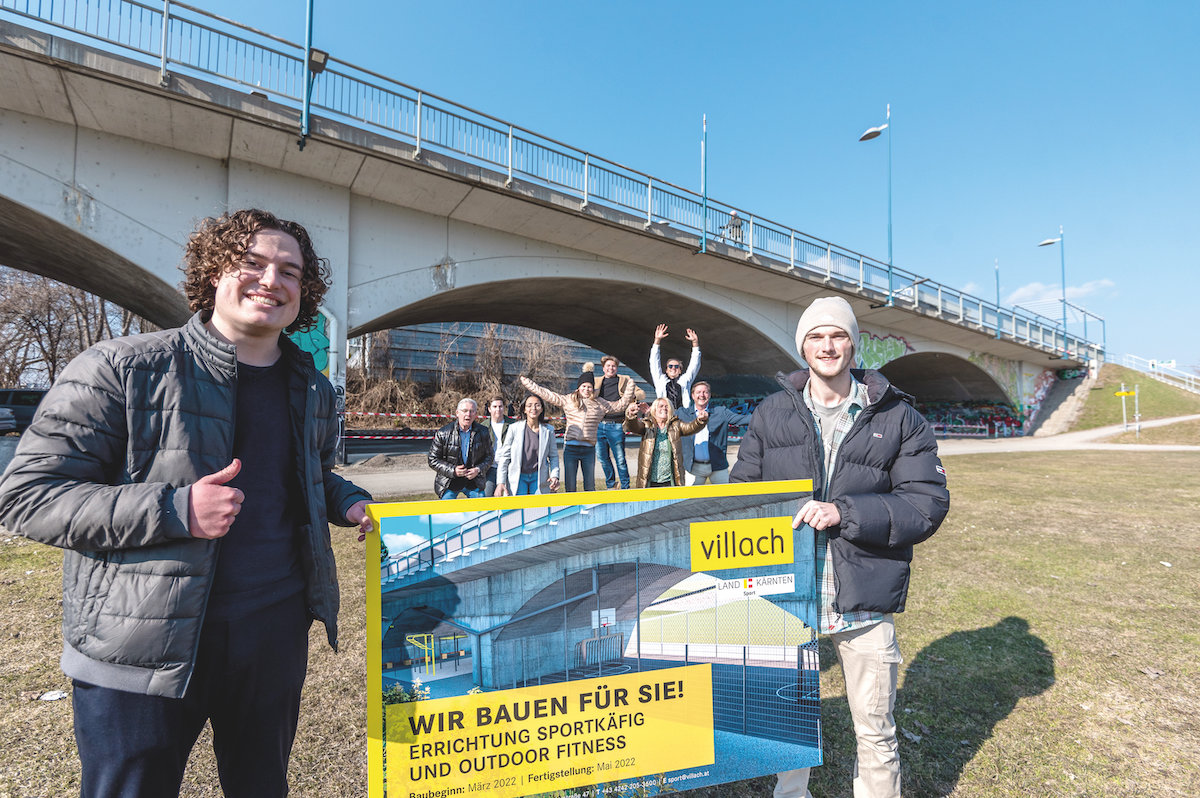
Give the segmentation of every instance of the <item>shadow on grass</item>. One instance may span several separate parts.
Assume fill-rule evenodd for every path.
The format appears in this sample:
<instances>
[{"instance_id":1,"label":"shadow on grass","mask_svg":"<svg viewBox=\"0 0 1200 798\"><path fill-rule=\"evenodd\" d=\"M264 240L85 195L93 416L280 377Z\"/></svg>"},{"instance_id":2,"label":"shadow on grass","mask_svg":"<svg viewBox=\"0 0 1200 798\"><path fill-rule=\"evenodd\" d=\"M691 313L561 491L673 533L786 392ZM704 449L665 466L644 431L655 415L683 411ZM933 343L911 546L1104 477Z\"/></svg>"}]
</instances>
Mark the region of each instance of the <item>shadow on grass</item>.
<instances>
[{"instance_id":1,"label":"shadow on grass","mask_svg":"<svg viewBox=\"0 0 1200 798\"><path fill-rule=\"evenodd\" d=\"M1028 622L1021 618L1008 616L991 626L949 634L933 642L908 661L897 697L895 715L898 728L905 797L946 796L954 790L964 769L992 735L994 727L1011 713L1020 699L1045 692L1054 682L1054 658L1040 638L1030 633ZM842 697L822 701L825 766L814 770L811 785L815 797L849 794L856 748L846 699ZM823 637L821 654L823 667L837 660L830 644Z\"/></svg>"}]
</instances>

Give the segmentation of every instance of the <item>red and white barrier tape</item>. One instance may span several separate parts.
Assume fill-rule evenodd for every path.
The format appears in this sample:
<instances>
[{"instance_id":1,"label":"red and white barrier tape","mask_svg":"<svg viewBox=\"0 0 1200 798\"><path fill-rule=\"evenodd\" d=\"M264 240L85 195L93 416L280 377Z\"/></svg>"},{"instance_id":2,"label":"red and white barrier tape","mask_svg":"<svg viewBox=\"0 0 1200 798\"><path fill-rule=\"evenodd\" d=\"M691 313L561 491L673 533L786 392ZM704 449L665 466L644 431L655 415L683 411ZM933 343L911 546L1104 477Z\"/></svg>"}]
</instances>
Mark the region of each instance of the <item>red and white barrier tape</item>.
<instances>
[{"instance_id":1,"label":"red and white barrier tape","mask_svg":"<svg viewBox=\"0 0 1200 798\"><path fill-rule=\"evenodd\" d=\"M452 415L440 414L404 413L393 413L358 411L350 411L346 410L345 415L377 417L410 418L421 418L452 419L456 417ZM552 417L547 417L547 421L557 421L564 420L565 416L556 416ZM517 417L505 417L511 421L522 420Z\"/></svg>"},{"instance_id":2,"label":"red and white barrier tape","mask_svg":"<svg viewBox=\"0 0 1200 798\"><path fill-rule=\"evenodd\" d=\"M400 417L423 418L453 418L454 416L443 414L424 414L402 413L391 413L358 411L346 411L346 415L382 417Z\"/></svg>"},{"instance_id":3,"label":"red and white barrier tape","mask_svg":"<svg viewBox=\"0 0 1200 798\"><path fill-rule=\"evenodd\" d=\"M430 440L435 436L431 435L406 435L402 436L388 435L354 435L348 434L341 437L348 440Z\"/></svg>"},{"instance_id":4,"label":"red and white barrier tape","mask_svg":"<svg viewBox=\"0 0 1200 798\"><path fill-rule=\"evenodd\" d=\"M429 435L362 435L346 434L341 437L345 440L432 440L435 436L431 434ZM557 437L562 438L563 432L555 432Z\"/></svg>"}]
</instances>

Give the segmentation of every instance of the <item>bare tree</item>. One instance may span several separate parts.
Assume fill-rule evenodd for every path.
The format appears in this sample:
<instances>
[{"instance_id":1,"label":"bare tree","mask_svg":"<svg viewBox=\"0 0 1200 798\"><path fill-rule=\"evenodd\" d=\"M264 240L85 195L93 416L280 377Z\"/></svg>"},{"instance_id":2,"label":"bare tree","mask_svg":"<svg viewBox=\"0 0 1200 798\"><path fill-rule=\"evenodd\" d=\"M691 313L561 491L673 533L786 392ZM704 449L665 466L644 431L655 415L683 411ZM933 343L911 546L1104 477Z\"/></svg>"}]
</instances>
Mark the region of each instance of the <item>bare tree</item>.
<instances>
[{"instance_id":1,"label":"bare tree","mask_svg":"<svg viewBox=\"0 0 1200 798\"><path fill-rule=\"evenodd\" d=\"M501 394L506 383L504 369L504 344L496 324L488 323L484 327L478 342L474 363L474 379L476 392L485 398Z\"/></svg>"},{"instance_id":2,"label":"bare tree","mask_svg":"<svg viewBox=\"0 0 1200 798\"><path fill-rule=\"evenodd\" d=\"M389 331L374 332L368 354L347 371L347 405L351 423L367 425L387 424L380 415L362 417L361 413L410 413L451 414L461 398L468 396L481 401L498 394L508 401L519 402L524 393L516 378L517 374L524 374L545 385L560 389L565 385L566 360L562 339L537 330L491 324L483 326L470 370L460 370L459 343L465 332L456 324L445 328L440 336L433 384L417 384L406 374L397 374ZM393 422L398 426L421 428L442 425L443 420L406 417Z\"/></svg>"},{"instance_id":3,"label":"bare tree","mask_svg":"<svg viewBox=\"0 0 1200 798\"><path fill-rule=\"evenodd\" d=\"M438 376L438 393L454 390L458 379L458 373L454 368L454 357L457 353L457 343L464 333L459 331L457 324L453 324L448 330L443 330L440 337L438 354L436 363Z\"/></svg>"},{"instance_id":4,"label":"bare tree","mask_svg":"<svg viewBox=\"0 0 1200 798\"><path fill-rule=\"evenodd\" d=\"M567 368L562 339L542 331L528 328L518 328L513 345L514 353L521 365L521 373L540 384L559 387L563 384Z\"/></svg>"},{"instance_id":5,"label":"bare tree","mask_svg":"<svg viewBox=\"0 0 1200 798\"><path fill-rule=\"evenodd\" d=\"M154 328L149 323L133 314L83 290L40 276L0 266L0 385L50 385L69 361L89 346L101 340L113 337L114 321L123 335Z\"/></svg>"}]
</instances>

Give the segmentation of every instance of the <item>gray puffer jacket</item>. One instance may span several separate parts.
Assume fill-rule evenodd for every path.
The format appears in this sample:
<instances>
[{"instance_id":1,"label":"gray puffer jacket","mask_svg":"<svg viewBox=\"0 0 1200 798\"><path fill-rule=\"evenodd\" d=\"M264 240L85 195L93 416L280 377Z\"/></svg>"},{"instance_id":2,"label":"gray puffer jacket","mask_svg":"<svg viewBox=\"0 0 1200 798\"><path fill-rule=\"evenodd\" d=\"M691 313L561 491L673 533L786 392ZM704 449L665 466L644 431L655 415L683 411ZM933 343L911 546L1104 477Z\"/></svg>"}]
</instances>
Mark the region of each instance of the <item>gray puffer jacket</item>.
<instances>
[{"instance_id":1,"label":"gray puffer jacket","mask_svg":"<svg viewBox=\"0 0 1200 798\"><path fill-rule=\"evenodd\" d=\"M842 523L828 530L836 593L833 608L842 613L861 610L887 613L904 611L914 544L929 538L937 529L949 510L949 496L932 429L912 404L912 397L894 388L880 372L852 370L852 375L867 387L868 403L842 441L829 480L828 500L837 506ZM823 443L801 393L810 375L807 369L776 377L784 390L766 398L755 411L730 476L732 482L812 478L817 494L825 483Z\"/></svg>"},{"instance_id":2,"label":"gray puffer jacket","mask_svg":"<svg viewBox=\"0 0 1200 798\"><path fill-rule=\"evenodd\" d=\"M0 483L0 523L16 534L66 549L63 566L63 670L70 677L98 685L142 694L182 697L192 672L220 542L192 539L188 530L190 484L228 465L232 458L237 370L235 349L209 335L199 313L181 328L98 343L70 363L42 402ZM331 472L338 432L335 395L328 379L316 372L310 356L281 337L289 372L289 411L305 505L298 537L309 612L325 624L330 644L336 648L339 591L327 520L347 526L345 511L369 495Z\"/></svg>"}]
</instances>

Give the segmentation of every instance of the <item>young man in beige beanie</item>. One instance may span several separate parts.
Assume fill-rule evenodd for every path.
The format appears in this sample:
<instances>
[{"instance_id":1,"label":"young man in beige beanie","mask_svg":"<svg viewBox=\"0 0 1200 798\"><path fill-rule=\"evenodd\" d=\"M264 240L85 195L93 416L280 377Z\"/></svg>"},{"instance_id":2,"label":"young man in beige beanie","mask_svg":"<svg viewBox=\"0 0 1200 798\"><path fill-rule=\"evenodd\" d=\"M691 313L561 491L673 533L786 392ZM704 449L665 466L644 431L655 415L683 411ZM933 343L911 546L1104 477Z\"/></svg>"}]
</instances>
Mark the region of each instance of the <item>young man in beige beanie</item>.
<instances>
[{"instance_id":1,"label":"young man in beige beanie","mask_svg":"<svg viewBox=\"0 0 1200 798\"><path fill-rule=\"evenodd\" d=\"M731 481L813 479L814 496L800 507L793 524L801 534L815 534L818 601L818 631L831 637L843 674L857 742L853 784L854 798L900 798L900 767L893 714L900 657L892 614L904 611L913 545L933 535L948 511L949 496L932 429L912 405L912 397L896 389L877 371L852 369L860 330L852 308L844 298L830 296L816 299L802 315L796 333L797 349L808 368L776 377L784 390L767 398L755 411L731 475ZM807 798L808 769L778 774L775 798Z\"/></svg>"}]
</instances>

